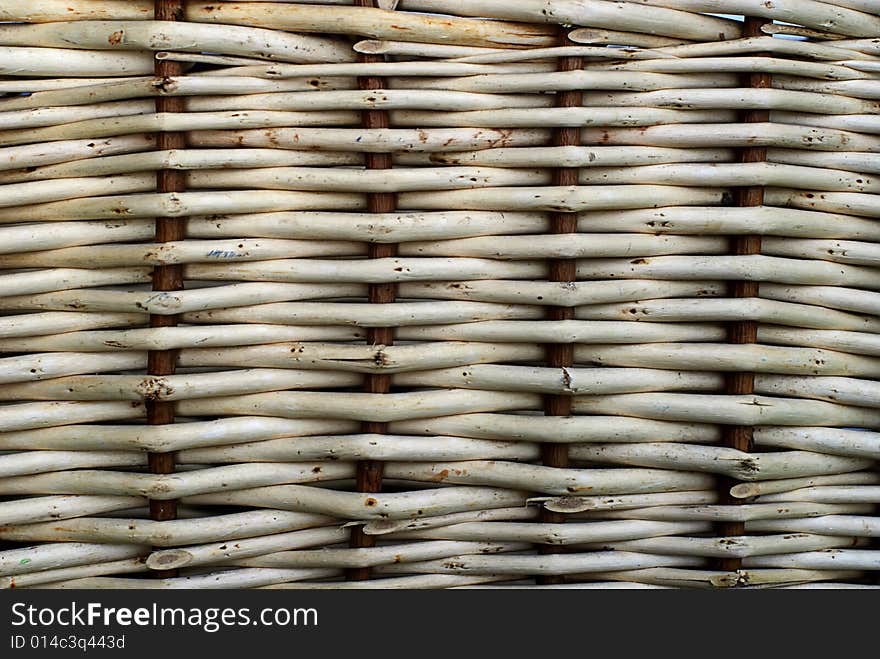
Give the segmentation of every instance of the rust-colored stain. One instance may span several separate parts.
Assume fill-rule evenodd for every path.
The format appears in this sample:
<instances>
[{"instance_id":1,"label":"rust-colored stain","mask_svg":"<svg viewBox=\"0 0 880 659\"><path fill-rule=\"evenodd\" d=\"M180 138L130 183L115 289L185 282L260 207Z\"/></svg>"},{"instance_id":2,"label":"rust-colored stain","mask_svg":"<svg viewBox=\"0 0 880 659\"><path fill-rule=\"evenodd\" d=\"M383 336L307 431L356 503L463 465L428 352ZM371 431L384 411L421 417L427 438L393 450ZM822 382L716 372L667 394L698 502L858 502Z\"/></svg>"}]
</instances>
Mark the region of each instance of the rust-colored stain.
<instances>
[{"instance_id":1,"label":"rust-colored stain","mask_svg":"<svg viewBox=\"0 0 880 659\"><path fill-rule=\"evenodd\" d=\"M124 37L124 33L121 29L109 35L108 39L108 43L112 45L117 45L121 43Z\"/></svg>"}]
</instances>

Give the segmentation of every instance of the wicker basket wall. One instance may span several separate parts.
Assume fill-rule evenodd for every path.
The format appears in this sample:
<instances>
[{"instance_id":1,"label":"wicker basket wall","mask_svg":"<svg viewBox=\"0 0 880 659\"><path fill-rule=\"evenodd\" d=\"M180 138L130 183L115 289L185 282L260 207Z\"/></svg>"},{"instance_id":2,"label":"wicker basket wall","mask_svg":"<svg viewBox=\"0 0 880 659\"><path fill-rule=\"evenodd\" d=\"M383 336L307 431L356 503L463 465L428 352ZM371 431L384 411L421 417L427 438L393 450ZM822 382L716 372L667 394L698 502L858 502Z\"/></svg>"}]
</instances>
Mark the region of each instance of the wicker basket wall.
<instances>
[{"instance_id":1,"label":"wicker basket wall","mask_svg":"<svg viewBox=\"0 0 880 659\"><path fill-rule=\"evenodd\" d=\"M880 195L880 3L876 0L345 0L211 3L152 0L2 0L0 18L0 416L0 582L4 587L101 588L785 587L876 587L880 566Z\"/></svg>"}]
</instances>

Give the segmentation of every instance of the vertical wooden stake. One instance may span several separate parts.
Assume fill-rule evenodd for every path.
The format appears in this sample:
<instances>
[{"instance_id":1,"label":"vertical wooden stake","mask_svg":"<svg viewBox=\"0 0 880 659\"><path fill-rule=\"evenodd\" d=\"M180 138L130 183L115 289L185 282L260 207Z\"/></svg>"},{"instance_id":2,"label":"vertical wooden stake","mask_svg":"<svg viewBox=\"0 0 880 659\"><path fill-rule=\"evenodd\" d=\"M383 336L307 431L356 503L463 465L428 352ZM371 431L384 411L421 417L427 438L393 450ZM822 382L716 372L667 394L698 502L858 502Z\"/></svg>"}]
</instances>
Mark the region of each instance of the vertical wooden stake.
<instances>
[{"instance_id":1,"label":"vertical wooden stake","mask_svg":"<svg viewBox=\"0 0 880 659\"><path fill-rule=\"evenodd\" d=\"M183 288L183 270L181 265L155 266L152 275L152 288L156 291L175 291ZM148 371L149 375L164 376L176 373L177 350L158 350L148 352ZM179 241L185 239L185 218L156 218L155 238L157 242ZM148 400L146 404L147 420L152 426L174 423L174 402ZM158 170L157 175L157 191L161 193L182 192L185 188L185 173L178 170ZM183 0L155 0L155 20L178 21L183 19ZM149 500L151 520L161 521L177 519L177 502L173 500ZM155 474L173 474L175 467L175 453L149 453L148 458L150 471ZM185 133L159 132L157 136L157 150L181 149L186 147ZM158 59L155 66L155 75L159 80L182 75L182 63ZM184 100L179 97L160 97L155 102L157 113L185 112ZM168 327L178 325L177 316L150 315L150 327ZM155 572L155 576L162 578L176 576L176 570Z\"/></svg>"},{"instance_id":2,"label":"vertical wooden stake","mask_svg":"<svg viewBox=\"0 0 880 659\"><path fill-rule=\"evenodd\" d=\"M747 452L753 449L753 428L749 426L725 426L722 430L724 446ZM735 344L757 344L757 321L746 320L731 323L728 328L728 342ZM730 395L754 395L754 373L738 373L727 373L725 392ZM764 202L764 188L761 186L738 188L734 202L737 207L761 207ZM732 253L736 255L747 255L760 254L762 243L760 235L735 236L732 240ZM731 284L731 296L737 298L755 298L759 296L759 283L749 281L736 281ZM767 149L762 147L746 147L740 151L740 163L765 162L767 157ZM737 481L727 478L720 478L721 504L732 505L743 502L730 496L729 490ZM745 535L744 523L732 522L717 525L720 535L728 537ZM761 123L770 121L770 112L763 110L751 110L742 113L741 121L745 123ZM762 36L761 27L766 24L766 20L746 17L745 22L744 37ZM772 84L771 74L755 73L748 76L747 85L752 88L769 88ZM718 567L726 572L741 569L742 560L738 558L718 560Z\"/></svg>"},{"instance_id":3,"label":"vertical wooden stake","mask_svg":"<svg viewBox=\"0 0 880 659\"><path fill-rule=\"evenodd\" d=\"M547 365L563 370L574 365L574 347L572 343L560 344L549 344L545 346ZM569 453L567 444L545 443L541 445L542 463L547 466L566 469L569 465ZM572 282L577 280L577 259L552 259L549 263L549 279L555 282ZM544 400L544 414L550 416L571 416L572 400L571 395L557 395L545 395ZM551 232L555 234L578 233L577 213L565 212L555 212L550 214ZM579 127L565 127L554 130L554 146L581 146L581 131ZM578 186L580 168L565 168L559 167L552 172L554 186ZM582 106L583 94L579 91L565 91L556 94L555 107L578 107ZM573 307L549 306L546 311L548 320L569 320L574 318ZM556 68L560 71L575 71L583 68L583 59L576 57L561 57ZM566 515L542 509L540 520L545 523L563 523ZM553 575L537 576L537 583L544 585L563 583L563 577ZM560 27L560 45L573 45L564 27ZM538 551L543 554L559 553L559 548L542 544Z\"/></svg>"},{"instance_id":4,"label":"vertical wooden stake","mask_svg":"<svg viewBox=\"0 0 880 659\"><path fill-rule=\"evenodd\" d=\"M376 493L382 491L383 465L382 461L367 460L358 462L356 474L356 487L359 492ZM395 193L367 193L368 210L372 213L386 213L396 211L397 199ZM393 283L369 284L368 294L370 303L385 304L394 302L397 296L397 285ZM383 374L370 374L365 377L364 391L373 394L384 394L390 392L392 376ZM367 339L378 351L383 346L393 345L395 336L393 327L368 328ZM389 128L389 112L380 110L367 110L362 112L362 126L368 129ZM391 169L393 165L391 153L367 153L365 159L366 169L378 170ZM397 256L397 244L369 243L368 248L368 258L389 258ZM353 527L349 546L356 548L374 547L375 539L363 533L362 527ZM385 88L384 80L379 77L362 77L357 79L361 90L379 90ZM346 571L346 579L351 580L365 580L371 577L371 568L353 568ZM381 422L362 422L363 433L387 434L387 424ZM358 61L372 63L385 61L381 55L358 54ZM355 0L355 6L375 8L374 0Z\"/></svg>"}]
</instances>

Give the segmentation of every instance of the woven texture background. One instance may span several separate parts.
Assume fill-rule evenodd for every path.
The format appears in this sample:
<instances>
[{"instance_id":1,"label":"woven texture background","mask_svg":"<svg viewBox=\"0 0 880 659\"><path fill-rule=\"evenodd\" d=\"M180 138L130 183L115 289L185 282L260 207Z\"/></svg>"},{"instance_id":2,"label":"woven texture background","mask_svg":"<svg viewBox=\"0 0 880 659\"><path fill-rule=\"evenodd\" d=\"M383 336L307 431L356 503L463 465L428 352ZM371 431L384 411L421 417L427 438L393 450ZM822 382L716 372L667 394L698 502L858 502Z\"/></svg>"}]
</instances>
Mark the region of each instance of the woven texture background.
<instances>
[{"instance_id":1,"label":"woven texture background","mask_svg":"<svg viewBox=\"0 0 880 659\"><path fill-rule=\"evenodd\" d=\"M162 0L3 0L0 4L0 456L0 586L117 588L772 587L877 587L880 486L880 4L875 0L441 0L205 3Z\"/></svg>"}]
</instances>

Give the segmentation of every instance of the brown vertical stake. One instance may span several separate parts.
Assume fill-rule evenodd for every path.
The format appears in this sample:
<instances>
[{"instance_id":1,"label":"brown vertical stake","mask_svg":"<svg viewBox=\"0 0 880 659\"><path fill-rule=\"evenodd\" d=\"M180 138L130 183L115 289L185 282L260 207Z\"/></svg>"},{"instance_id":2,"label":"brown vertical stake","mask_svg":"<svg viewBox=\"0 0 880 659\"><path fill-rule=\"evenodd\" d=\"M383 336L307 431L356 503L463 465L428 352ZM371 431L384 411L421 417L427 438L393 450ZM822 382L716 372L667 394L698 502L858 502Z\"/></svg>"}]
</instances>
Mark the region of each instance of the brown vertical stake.
<instances>
[{"instance_id":1,"label":"brown vertical stake","mask_svg":"<svg viewBox=\"0 0 880 659\"><path fill-rule=\"evenodd\" d=\"M357 491L365 493L378 493L382 490L383 461L365 460L357 463L356 480ZM396 211L397 199L395 193L367 193L368 211L372 213L386 213ZM397 296L397 285L393 283L369 284L368 294L370 303L385 304L394 302ZM384 394L390 392L392 376L384 374L370 374L365 377L364 391L373 394ZM394 345L394 327L377 327L367 329L367 340L374 347ZM389 128L389 112L381 110L364 110L362 114L362 126L367 129ZM377 170L391 169L393 165L391 153L366 153L365 158L366 169ZM391 258L397 256L397 245L386 243L369 243L368 248L368 258ZM364 534L361 526L352 527L350 546L354 548L367 548L375 545L374 537ZM359 77L358 82L360 90L378 90L386 88L382 77ZM388 423L364 421L361 432L377 434L387 434ZM346 579L351 580L365 580L371 577L371 568L352 568L346 571ZM385 62L383 56L358 54L358 62L369 63ZM373 0L355 0L355 6L375 8Z\"/></svg>"},{"instance_id":2,"label":"brown vertical stake","mask_svg":"<svg viewBox=\"0 0 880 659\"><path fill-rule=\"evenodd\" d=\"M574 364L574 346L570 343L560 344L549 344L545 346L547 366L560 368L563 372ZM541 445L542 463L547 466L566 469L569 465L569 452L567 444L545 443ZM573 282L577 280L577 259L550 259L549 264L549 280L556 282ZM555 234L578 233L577 213L567 212L553 212L550 216L551 232ZM544 395L544 414L550 416L570 416L572 408L571 395ZM564 127L554 130L554 146L581 146L581 131L579 127ZM552 184L556 186L578 186L580 169L559 167L552 172ZM556 94L555 107L578 107L582 105L583 95L581 91L563 91ZM574 318L573 307L549 306L546 310L546 317L550 320L570 320ZM560 57L556 69L563 72L583 69L583 59L579 57ZM566 515L542 509L540 519L542 523L563 523ZM564 577L553 575L537 577L537 584L550 585L562 583ZM560 27L559 45L578 45L568 39L565 27ZM540 554L552 554L561 552L559 548L542 544L539 548Z\"/></svg>"},{"instance_id":3,"label":"brown vertical stake","mask_svg":"<svg viewBox=\"0 0 880 659\"><path fill-rule=\"evenodd\" d=\"M152 275L152 289L156 291L175 291L183 288L183 270L181 265L155 266ZM173 375L176 370L177 350L158 350L148 352L148 374L158 376ZM185 239L185 219L158 217L155 222L155 242L179 241ZM149 400L146 402L147 422L152 425L161 425L174 423L174 402ZM186 182L185 173L178 170L158 170L157 175L157 193L170 193L184 191ZM183 0L155 0L155 20L178 21L183 19ZM150 518L157 521L177 519L177 500L149 500ZM148 460L151 474L173 474L175 467L175 453L149 453ZM157 149L161 151L186 148L185 133L159 132L157 136ZM182 75L182 63L157 59L155 67L156 79L161 80ZM185 111L184 100L179 97L156 97L156 113L176 113ZM150 327L168 327L178 325L178 316L150 315ZM162 578L176 576L177 570L156 571L155 576Z\"/></svg>"},{"instance_id":4,"label":"brown vertical stake","mask_svg":"<svg viewBox=\"0 0 880 659\"><path fill-rule=\"evenodd\" d=\"M753 443L753 426L724 426L722 430L723 446L746 452L752 451ZM735 344L757 344L757 322L752 320L732 322L728 328L728 342ZM731 395L754 395L754 373L737 372L727 374L725 393ZM736 191L734 202L736 207L761 207L764 202L764 186L743 187ZM760 254L762 243L760 235L745 235L732 238L732 253L738 256ZM737 281L730 285L730 294L736 298L755 298L759 296L759 282ZM765 162L767 157L767 149L762 147L748 147L740 150L740 163ZM764 36L760 28L768 22L764 19L746 17L743 37ZM763 123L770 121L770 112L765 110L750 110L742 113L740 121L744 123ZM731 505L743 502L734 498L729 494L730 488L738 482L729 478L720 478L721 504ZM725 537L745 535L745 525L741 522L726 522L718 525L718 531ZM751 88L768 88L772 86L772 75L765 73L748 74L747 86ZM726 572L741 569L742 560L738 558L718 559L718 567Z\"/></svg>"}]
</instances>

